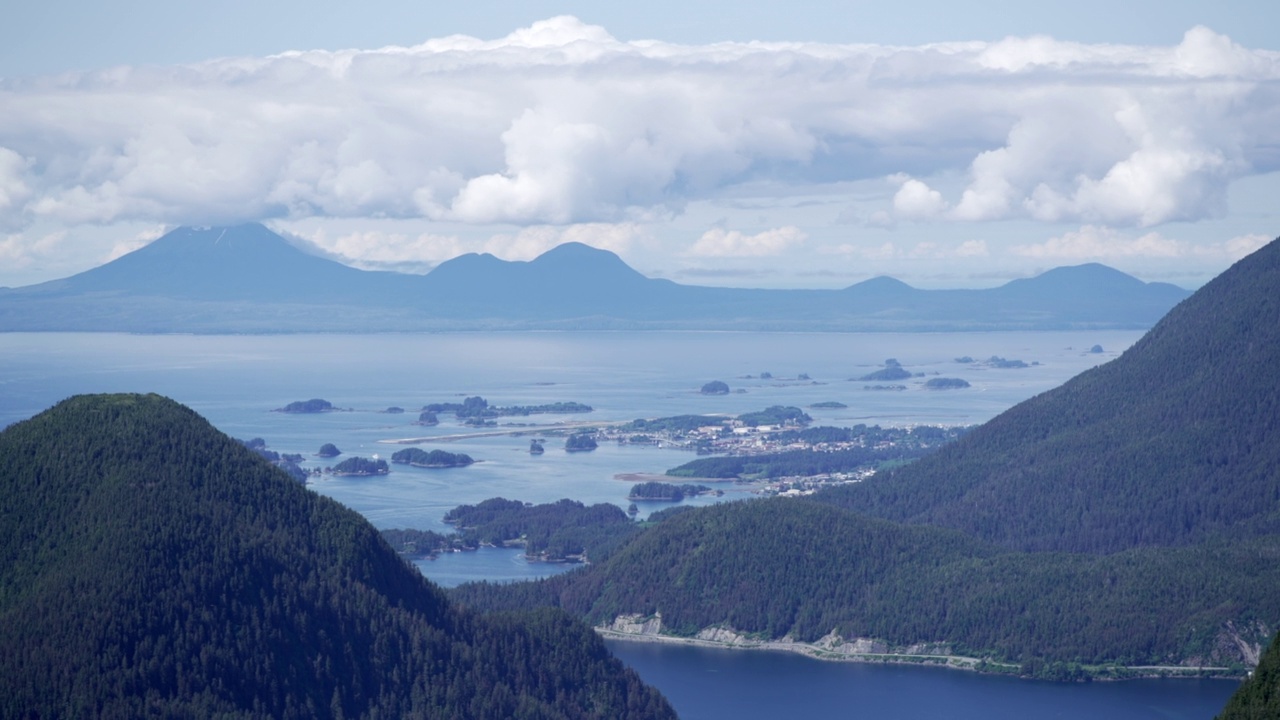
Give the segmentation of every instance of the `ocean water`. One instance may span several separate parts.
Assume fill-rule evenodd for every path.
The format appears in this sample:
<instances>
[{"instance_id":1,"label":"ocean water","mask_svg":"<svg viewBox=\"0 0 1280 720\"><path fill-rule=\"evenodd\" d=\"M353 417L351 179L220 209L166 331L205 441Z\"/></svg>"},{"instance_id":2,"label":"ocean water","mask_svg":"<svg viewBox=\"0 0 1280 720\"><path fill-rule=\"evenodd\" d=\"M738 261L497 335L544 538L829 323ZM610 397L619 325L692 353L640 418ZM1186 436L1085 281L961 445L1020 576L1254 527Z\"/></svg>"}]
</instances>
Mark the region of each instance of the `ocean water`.
<instances>
[{"instance_id":1,"label":"ocean water","mask_svg":"<svg viewBox=\"0 0 1280 720\"><path fill-rule=\"evenodd\" d=\"M569 498L586 503L609 502L626 508L630 482L614 478L621 473L661 473L694 457L688 451L604 444L594 452L567 454L559 437L546 437L546 454L530 456L528 439L563 422L608 422L691 413L736 414L776 405L804 406L818 425L973 425L1119 354L1142 335L1133 331L1023 333L850 334L728 333L477 333L378 335L161 336L116 334L0 334L0 427L25 419L75 393L157 392L190 406L223 432L242 439L261 437L276 452L304 454L306 467L323 468L351 455L384 457L410 446L466 453L480 461L467 468L424 469L393 465L390 475L376 478L318 477L310 487L362 513L376 526L448 531L440 518L452 507L497 496L537 503ZM887 668L825 663L777 653L733 653L621 643L610 646L671 698L683 717L776 717L782 712L839 717L1109 717L1210 718L1235 683L1190 681L1077 685L1026 682L918 668ZM437 428L412 424L426 403L457 401L472 394L499 406L575 401L594 406L592 414L504 418L492 434L480 436L443 415ZM562 572L567 566L526 562L518 550L485 549L418 563L423 573L446 587L470 580L520 580ZM879 368L891 357L915 374L901 391L868 391L858 378ZM271 412L291 402L322 397L343 411L309 416ZM922 387L928 377L962 377L970 388L940 391ZM957 363L963 357L1023 360L1029 367L1003 370L984 363ZM697 389L710 380L726 381L734 391L724 396L702 396ZM313 455L324 442L336 444L344 456L322 461ZM960 696L983 698L982 712L961 712ZM727 483L724 501L751 495ZM845 403L843 409L807 409L825 400ZM416 446L386 442L408 438L422 439ZM1128 709L1118 714L1098 714L1099 707ZM687 503L704 504L717 499L693 497ZM389 406L403 407L404 414L385 414ZM641 514L666 505L645 504Z\"/></svg>"},{"instance_id":2,"label":"ocean water","mask_svg":"<svg viewBox=\"0 0 1280 720\"><path fill-rule=\"evenodd\" d=\"M1153 679L1078 684L1034 681L938 668L819 661L788 653L747 651L608 641L610 649L649 683L661 689L684 720L763 720L781 718L851 718L878 720L1205 720L1215 717L1238 684L1234 681L1199 679Z\"/></svg>"},{"instance_id":3,"label":"ocean water","mask_svg":"<svg viewBox=\"0 0 1280 720\"><path fill-rule=\"evenodd\" d=\"M565 454L562 440L548 437L544 456L529 456L529 435L511 435L566 421L610 422L690 413L737 414L770 406L842 401L844 409L807 409L818 425L974 425L1119 353L1141 336L1136 332L878 334L664 333L506 333L371 335L202 336L102 334L0 334L0 427L30 416L73 394L104 392L157 392L190 406L224 432L242 439L261 437L277 452L304 454L308 467L330 466L350 455L387 457L406 446L385 441L423 437L418 447L467 453L481 462L467 468L423 469L396 466L382 479L319 477L312 487L363 513L375 526L447 531L440 519L449 508L497 496L544 503L566 497L586 503L611 502L625 508L631 483L613 479L620 473L661 473L694 457L686 451L605 444L592 453ZM456 401L477 394L498 405L531 405L573 400L596 408L590 414L504 418L498 432L483 437L445 416L438 427L415 426L418 410L427 403ZM921 376L903 382L903 391L866 391L868 383L854 380L880 368L889 357ZM271 412L291 402L322 397L345 411L311 415ZM961 357L1021 359L1030 366L1011 370L954 360ZM960 377L972 385L962 390L925 390L922 383L930 377ZM723 380L734 390L727 396L704 396L697 391L710 380ZM345 455L327 461L311 457L323 443L334 443ZM516 563L491 563L500 577L526 577ZM728 484L723 500L748 497ZM382 412L392 405L407 410L398 416ZM1105 349L1099 354L1086 352L1096 343Z\"/></svg>"}]
</instances>

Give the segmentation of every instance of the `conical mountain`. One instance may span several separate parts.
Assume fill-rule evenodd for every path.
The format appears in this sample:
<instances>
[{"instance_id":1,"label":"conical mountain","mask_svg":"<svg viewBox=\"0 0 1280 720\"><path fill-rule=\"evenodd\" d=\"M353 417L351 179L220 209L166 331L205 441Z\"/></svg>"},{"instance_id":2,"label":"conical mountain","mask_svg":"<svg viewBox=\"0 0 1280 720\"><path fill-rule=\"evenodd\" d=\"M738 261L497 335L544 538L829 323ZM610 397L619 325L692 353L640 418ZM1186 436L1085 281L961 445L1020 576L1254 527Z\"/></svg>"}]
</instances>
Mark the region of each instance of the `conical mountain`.
<instances>
[{"instance_id":1,"label":"conical mountain","mask_svg":"<svg viewBox=\"0 0 1280 720\"><path fill-rule=\"evenodd\" d=\"M1016 549L1109 552L1140 546L1183 545L1219 535L1239 537L1280 530L1280 307L1280 241L1274 241L1239 262L1177 306L1122 357L1084 373L1060 387L1015 406L951 446L899 471L828 494L828 500L852 509L902 521L951 527Z\"/></svg>"},{"instance_id":2,"label":"conical mountain","mask_svg":"<svg viewBox=\"0 0 1280 720\"><path fill-rule=\"evenodd\" d=\"M179 227L141 248L105 264L70 277L33 287L28 290L58 295L111 293L180 299L249 302L322 302L342 298L376 301L404 291L410 277L395 273L363 271L303 252L260 223L223 227Z\"/></svg>"},{"instance_id":3,"label":"conical mountain","mask_svg":"<svg viewBox=\"0 0 1280 720\"><path fill-rule=\"evenodd\" d=\"M0 657L0 716L7 717L638 717L673 717L664 700L613 659L589 629L561 614L547 612L483 618L459 609L394 553L361 516L308 490L217 431L188 409L156 395L78 396L0 433Z\"/></svg>"}]
</instances>

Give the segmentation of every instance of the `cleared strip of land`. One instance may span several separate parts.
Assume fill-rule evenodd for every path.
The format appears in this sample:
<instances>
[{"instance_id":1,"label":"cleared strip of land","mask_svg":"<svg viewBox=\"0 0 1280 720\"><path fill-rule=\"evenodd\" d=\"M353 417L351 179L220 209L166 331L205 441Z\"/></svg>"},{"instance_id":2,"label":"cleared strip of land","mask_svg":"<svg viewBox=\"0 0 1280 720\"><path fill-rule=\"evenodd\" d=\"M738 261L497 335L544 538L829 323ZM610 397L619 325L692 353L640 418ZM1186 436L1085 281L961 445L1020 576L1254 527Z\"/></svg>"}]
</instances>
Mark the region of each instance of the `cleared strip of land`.
<instances>
[{"instance_id":1,"label":"cleared strip of land","mask_svg":"<svg viewBox=\"0 0 1280 720\"><path fill-rule=\"evenodd\" d=\"M406 445L423 444L431 442L447 442L488 437L537 435L591 427L613 427L627 424L632 421L572 421L539 426L519 426L464 433L406 438L377 440L382 444L395 444Z\"/></svg>"}]
</instances>

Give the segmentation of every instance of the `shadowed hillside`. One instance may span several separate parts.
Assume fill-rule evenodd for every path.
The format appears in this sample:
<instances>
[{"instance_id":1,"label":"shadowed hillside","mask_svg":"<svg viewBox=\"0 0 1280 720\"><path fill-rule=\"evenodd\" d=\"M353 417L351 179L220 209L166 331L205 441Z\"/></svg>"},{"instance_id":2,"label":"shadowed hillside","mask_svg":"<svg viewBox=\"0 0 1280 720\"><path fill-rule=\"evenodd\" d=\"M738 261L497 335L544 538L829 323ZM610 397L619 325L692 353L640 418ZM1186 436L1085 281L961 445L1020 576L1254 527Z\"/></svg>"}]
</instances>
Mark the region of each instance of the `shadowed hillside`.
<instances>
[{"instance_id":1,"label":"shadowed hillside","mask_svg":"<svg viewBox=\"0 0 1280 720\"><path fill-rule=\"evenodd\" d=\"M663 699L614 659L588 628L560 613L544 611L482 618L458 609L391 550L361 516L311 492L183 407L156 395L77 396L0 434L0 648L0 717L502 717L553 718L674 717Z\"/></svg>"},{"instance_id":2,"label":"shadowed hillside","mask_svg":"<svg viewBox=\"0 0 1280 720\"><path fill-rule=\"evenodd\" d=\"M954 528L1016 549L1109 552L1131 547L1188 544L1218 534L1240 537L1280 531L1280 360L1280 241L1273 242L1235 265L1179 305L1120 358L1081 374L1062 386L1020 404L933 455L890 474L830 492L823 499L846 508L901 521Z\"/></svg>"}]
</instances>

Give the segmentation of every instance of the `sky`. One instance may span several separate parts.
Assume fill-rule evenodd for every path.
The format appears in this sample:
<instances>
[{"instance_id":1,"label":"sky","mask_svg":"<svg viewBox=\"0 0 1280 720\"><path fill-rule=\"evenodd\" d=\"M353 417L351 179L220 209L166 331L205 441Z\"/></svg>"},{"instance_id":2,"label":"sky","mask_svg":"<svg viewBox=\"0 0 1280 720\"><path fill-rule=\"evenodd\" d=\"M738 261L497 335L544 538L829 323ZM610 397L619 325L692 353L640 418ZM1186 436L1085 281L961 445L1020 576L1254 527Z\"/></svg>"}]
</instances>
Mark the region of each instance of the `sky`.
<instances>
[{"instance_id":1,"label":"sky","mask_svg":"<svg viewBox=\"0 0 1280 720\"><path fill-rule=\"evenodd\" d=\"M363 268L423 272L464 252L488 252L508 260L528 260L564 241L610 249L644 274L690 284L747 287L838 288L884 274L923 288L992 286L1064 265L1100 262L1145 279L1196 288L1280 233L1275 205L1280 179L1280 6L1271 2L925 2L657 0L641 4L529 0L220 3L50 0L7 8L0 30L0 286L23 286L74 274L136 249L176 226L264 222L310 251Z\"/></svg>"}]
</instances>

